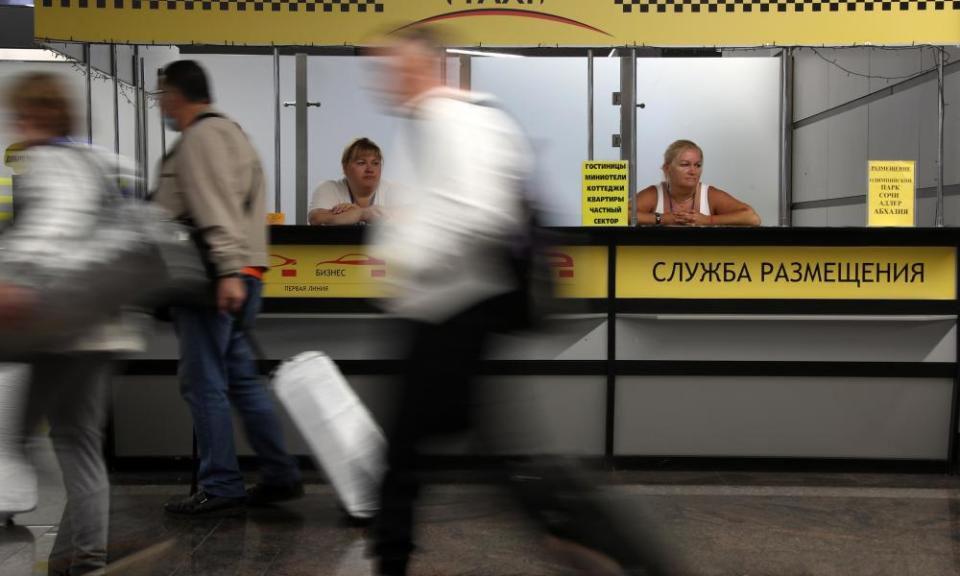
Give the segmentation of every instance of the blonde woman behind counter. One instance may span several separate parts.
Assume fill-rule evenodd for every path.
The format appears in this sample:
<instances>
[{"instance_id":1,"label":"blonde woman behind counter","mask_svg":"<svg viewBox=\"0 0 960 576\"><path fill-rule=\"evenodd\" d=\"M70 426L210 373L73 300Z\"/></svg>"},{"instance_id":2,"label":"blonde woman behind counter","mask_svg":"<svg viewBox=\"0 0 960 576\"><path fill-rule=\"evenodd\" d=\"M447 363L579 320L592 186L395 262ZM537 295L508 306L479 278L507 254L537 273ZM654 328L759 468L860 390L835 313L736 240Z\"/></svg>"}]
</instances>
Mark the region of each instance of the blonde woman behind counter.
<instances>
[{"instance_id":1,"label":"blonde woman behind counter","mask_svg":"<svg viewBox=\"0 0 960 576\"><path fill-rule=\"evenodd\" d=\"M383 160L381 149L372 141L366 138L359 138L350 143L345 149L342 156L343 179L323 181L313 192L309 207L308 220L311 225L351 225L371 223L382 217L384 209L390 206L393 185L389 182L380 180Z\"/></svg>"},{"instance_id":2,"label":"blonde woman behind counter","mask_svg":"<svg viewBox=\"0 0 960 576\"><path fill-rule=\"evenodd\" d=\"M665 152L663 168L665 182L650 186L637 193L637 225L712 226L725 225L760 226L760 218L751 206L738 200L723 190L701 183L703 164L703 152L697 144L688 140L678 140L670 145Z\"/></svg>"}]
</instances>

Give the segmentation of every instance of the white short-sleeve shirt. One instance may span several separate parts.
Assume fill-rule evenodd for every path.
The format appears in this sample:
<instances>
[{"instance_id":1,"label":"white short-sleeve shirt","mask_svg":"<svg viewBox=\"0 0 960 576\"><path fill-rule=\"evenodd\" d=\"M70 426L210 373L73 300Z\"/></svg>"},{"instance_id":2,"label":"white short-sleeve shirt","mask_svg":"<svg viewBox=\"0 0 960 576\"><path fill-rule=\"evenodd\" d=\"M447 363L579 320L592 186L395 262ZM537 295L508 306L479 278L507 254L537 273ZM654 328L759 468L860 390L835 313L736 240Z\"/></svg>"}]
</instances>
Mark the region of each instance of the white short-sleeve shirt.
<instances>
[{"instance_id":1,"label":"white short-sleeve shirt","mask_svg":"<svg viewBox=\"0 0 960 576\"><path fill-rule=\"evenodd\" d=\"M338 180L328 180L321 183L316 187L312 194L308 210L323 209L328 210L340 204L354 203L345 177ZM372 205L383 208L388 208L392 206L391 200L392 192L396 185L382 178L373 199Z\"/></svg>"}]
</instances>

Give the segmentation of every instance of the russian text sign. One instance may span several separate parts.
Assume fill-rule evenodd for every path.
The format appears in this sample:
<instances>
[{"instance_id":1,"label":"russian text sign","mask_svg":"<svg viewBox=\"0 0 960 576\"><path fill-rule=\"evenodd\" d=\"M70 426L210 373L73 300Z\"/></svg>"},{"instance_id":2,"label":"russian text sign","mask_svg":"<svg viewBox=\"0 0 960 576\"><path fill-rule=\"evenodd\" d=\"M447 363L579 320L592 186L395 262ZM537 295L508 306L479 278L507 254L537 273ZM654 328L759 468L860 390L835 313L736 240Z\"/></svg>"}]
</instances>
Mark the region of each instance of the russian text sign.
<instances>
[{"instance_id":1,"label":"russian text sign","mask_svg":"<svg viewBox=\"0 0 960 576\"><path fill-rule=\"evenodd\" d=\"M871 227L911 227L916 225L916 192L915 161L868 161L868 178L867 225Z\"/></svg>"},{"instance_id":2,"label":"russian text sign","mask_svg":"<svg viewBox=\"0 0 960 576\"><path fill-rule=\"evenodd\" d=\"M582 226L591 227L628 226L630 221L629 216L629 164L625 161L585 161L582 167Z\"/></svg>"},{"instance_id":3,"label":"russian text sign","mask_svg":"<svg viewBox=\"0 0 960 576\"><path fill-rule=\"evenodd\" d=\"M271 298L382 298L389 294L390 263L371 257L364 246L275 245L270 247L270 266L264 278L264 296ZM607 298L607 248L603 246L558 246L550 248L547 257L557 294L560 298Z\"/></svg>"},{"instance_id":4,"label":"russian text sign","mask_svg":"<svg viewBox=\"0 0 960 576\"><path fill-rule=\"evenodd\" d=\"M896 300L951 300L956 298L956 249L951 247L827 247L661 246L622 246L618 248L616 293L618 298L693 299L785 299Z\"/></svg>"}]
</instances>

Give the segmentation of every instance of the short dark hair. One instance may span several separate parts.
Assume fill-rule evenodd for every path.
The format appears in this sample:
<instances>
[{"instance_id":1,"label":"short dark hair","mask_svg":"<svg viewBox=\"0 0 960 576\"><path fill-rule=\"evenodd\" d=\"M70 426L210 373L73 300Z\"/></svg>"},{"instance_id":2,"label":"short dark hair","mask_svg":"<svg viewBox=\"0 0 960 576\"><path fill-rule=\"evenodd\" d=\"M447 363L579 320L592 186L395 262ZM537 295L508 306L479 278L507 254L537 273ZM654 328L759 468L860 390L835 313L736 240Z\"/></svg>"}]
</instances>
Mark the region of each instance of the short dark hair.
<instances>
[{"instance_id":1,"label":"short dark hair","mask_svg":"<svg viewBox=\"0 0 960 576\"><path fill-rule=\"evenodd\" d=\"M353 140L344 150L342 156L342 165L345 166L349 163L357 158L360 154L368 152L374 153L379 160L383 161L382 153L380 147L368 138L363 137Z\"/></svg>"},{"instance_id":2,"label":"short dark hair","mask_svg":"<svg viewBox=\"0 0 960 576\"><path fill-rule=\"evenodd\" d=\"M213 101L206 72L195 60L180 60L172 63L163 68L160 73L160 78L164 85L179 90L188 101L195 102L212 103Z\"/></svg>"}]
</instances>

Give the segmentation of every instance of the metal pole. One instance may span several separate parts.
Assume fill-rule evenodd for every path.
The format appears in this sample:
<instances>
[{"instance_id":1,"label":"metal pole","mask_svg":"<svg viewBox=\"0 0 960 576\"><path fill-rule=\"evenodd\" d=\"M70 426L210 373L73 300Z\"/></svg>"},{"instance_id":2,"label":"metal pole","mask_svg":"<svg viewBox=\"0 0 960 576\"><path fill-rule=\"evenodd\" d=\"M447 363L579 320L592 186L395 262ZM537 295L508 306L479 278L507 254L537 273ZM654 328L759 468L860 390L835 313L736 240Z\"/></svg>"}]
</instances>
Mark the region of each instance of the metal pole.
<instances>
[{"instance_id":1,"label":"metal pole","mask_svg":"<svg viewBox=\"0 0 960 576\"><path fill-rule=\"evenodd\" d=\"M143 162L141 143L142 126L141 125L142 117L140 108L141 104L139 96L139 66L140 62L139 55L139 47L133 46L132 69L132 86L134 90L134 154L136 165L136 175L135 198L143 198L142 191L143 186L142 179L143 174L142 169L142 160Z\"/></svg>"},{"instance_id":2,"label":"metal pole","mask_svg":"<svg viewBox=\"0 0 960 576\"><path fill-rule=\"evenodd\" d=\"M120 150L119 119L119 95L118 64L117 45L111 44L111 73L113 80L113 100L114 122L114 153L119 156Z\"/></svg>"},{"instance_id":3,"label":"metal pole","mask_svg":"<svg viewBox=\"0 0 960 576\"><path fill-rule=\"evenodd\" d=\"M139 95L141 106L142 122L142 129L141 134L142 142L141 146L143 162L143 176L142 199L147 197L150 183L149 176L149 167L150 163L149 154L148 103L147 92L145 80L145 62L143 57L141 57L139 66L140 70L140 86Z\"/></svg>"},{"instance_id":4,"label":"metal pole","mask_svg":"<svg viewBox=\"0 0 960 576\"><path fill-rule=\"evenodd\" d=\"M937 165L938 169L935 225L938 227L944 227L944 213L943 200L944 192L943 188L944 172L944 119L945 105L944 82L944 55L945 51L942 47L938 49L938 148Z\"/></svg>"},{"instance_id":5,"label":"metal pole","mask_svg":"<svg viewBox=\"0 0 960 576\"><path fill-rule=\"evenodd\" d=\"M296 219L297 224L304 225L308 223L307 217L308 199L307 181L308 177L308 144L307 101L308 97L307 84L307 55L303 53L297 53L295 57L296 79L296 191L297 199L296 208L297 212Z\"/></svg>"},{"instance_id":6,"label":"metal pole","mask_svg":"<svg viewBox=\"0 0 960 576\"><path fill-rule=\"evenodd\" d=\"M588 125L588 160L594 160L595 152L595 143L594 139L595 121L594 98L594 52L589 48L587 57L588 69Z\"/></svg>"},{"instance_id":7,"label":"metal pole","mask_svg":"<svg viewBox=\"0 0 960 576\"><path fill-rule=\"evenodd\" d=\"M91 45L88 43L84 43L84 54L86 78L85 92L86 100L86 112L87 134L87 140L89 144L93 144L93 129L92 106L92 76L91 53Z\"/></svg>"},{"instance_id":8,"label":"metal pole","mask_svg":"<svg viewBox=\"0 0 960 576\"><path fill-rule=\"evenodd\" d=\"M794 65L793 48L786 48L780 53L781 73L780 115L780 130L781 144L779 154L780 195L779 202L779 225L787 227L792 226L792 179L793 157L792 150L793 142L794 86Z\"/></svg>"},{"instance_id":9,"label":"metal pole","mask_svg":"<svg viewBox=\"0 0 960 576\"><path fill-rule=\"evenodd\" d=\"M467 91L471 90L472 82L471 56L467 55L460 55L459 60L460 65L459 72L459 77L460 89Z\"/></svg>"},{"instance_id":10,"label":"metal pole","mask_svg":"<svg viewBox=\"0 0 960 576\"><path fill-rule=\"evenodd\" d=\"M163 113L162 109L158 104L158 111L160 118L160 129L161 151L161 157L165 156L167 151L166 140L166 127L165 123L163 119ZM158 79L163 71L162 67L158 71Z\"/></svg>"},{"instance_id":11,"label":"metal pole","mask_svg":"<svg viewBox=\"0 0 960 576\"><path fill-rule=\"evenodd\" d=\"M636 48L622 51L621 60L621 124L620 128L621 140L621 160L628 161L629 171L629 195L630 225L636 225L635 202L635 195L637 188L636 159L637 127L637 100L636 96L637 74L637 55Z\"/></svg>"},{"instance_id":12,"label":"metal pole","mask_svg":"<svg viewBox=\"0 0 960 576\"><path fill-rule=\"evenodd\" d=\"M280 88L280 63L279 48L274 46L273 55L274 91L275 107L275 196L274 212L282 212L281 175L281 111Z\"/></svg>"}]
</instances>

